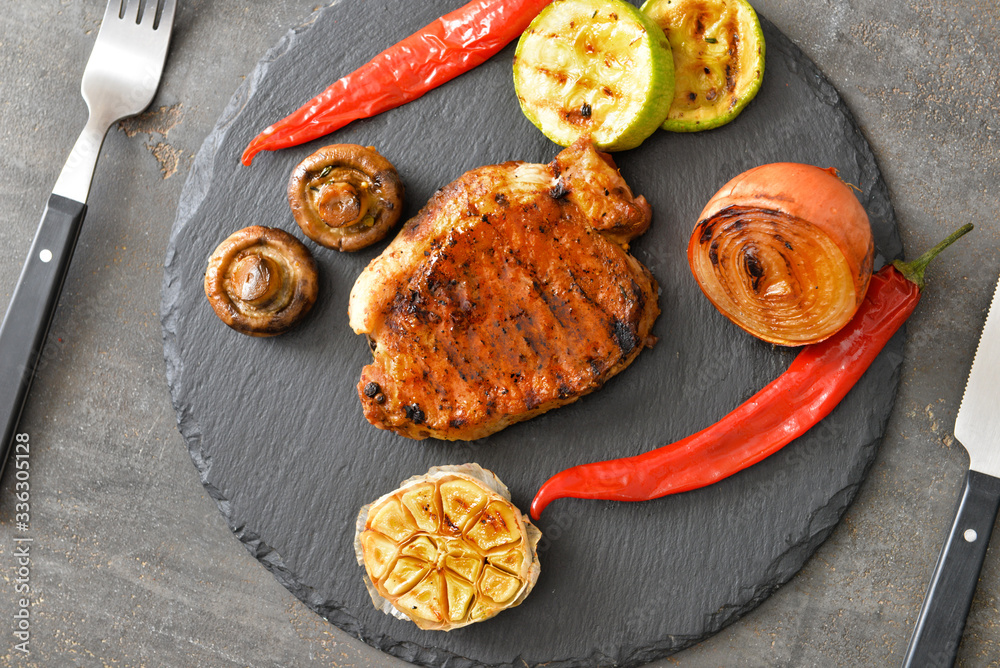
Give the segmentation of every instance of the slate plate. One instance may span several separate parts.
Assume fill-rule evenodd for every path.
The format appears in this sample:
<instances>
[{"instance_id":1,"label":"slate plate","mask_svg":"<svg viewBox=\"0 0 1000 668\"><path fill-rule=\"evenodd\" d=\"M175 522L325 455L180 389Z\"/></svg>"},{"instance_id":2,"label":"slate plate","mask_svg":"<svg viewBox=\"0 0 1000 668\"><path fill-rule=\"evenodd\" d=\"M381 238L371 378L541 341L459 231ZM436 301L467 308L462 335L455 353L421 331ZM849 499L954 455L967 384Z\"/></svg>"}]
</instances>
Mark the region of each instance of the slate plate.
<instances>
[{"instance_id":1,"label":"slate plate","mask_svg":"<svg viewBox=\"0 0 1000 668\"><path fill-rule=\"evenodd\" d=\"M354 384L369 356L365 341L349 330L346 315L349 290L361 270L385 245L348 255L311 245L321 270L321 297L306 322L290 333L273 339L251 339L227 329L212 313L201 290L206 257L230 233L251 223L283 227L302 238L285 204L284 183L295 164L321 145L337 141L374 145L396 165L407 186L409 216L436 190L472 167L513 159L548 162L558 150L519 113L511 82L512 46L483 66L405 106L303 147L259 156L251 169L239 165L240 152L255 133L382 49L456 6L460 1L343 0L314 14L309 24L292 31L268 53L241 87L199 153L182 196L166 259L162 318L168 379L179 424L202 480L239 539L289 590L329 621L375 647L414 663L433 665L638 665L696 643L754 607L794 574L837 523L870 466L895 398L903 339L898 334L858 385L828 419L767 461L711 487L643 504L565 500L554 503L540 521L542 576L526 603L488 622L448 633L425 632L373 609L351 546L357 508L432 465L476 461L505 480L523 509L546 477L572 464L638 453L679 438L714 422L782 371L795 353L758 342L730 325L701 295L687 267L683 249L703 204L729 178L753 165L784 160L836 167L846 181L858 186L884 257L901 254L892 208L871 151L835 90L799 50L764 20L767 55L764 87L742 115L727 127L691 136L658 132L638 149L615 156L626 180L653 204L655 222L632 249L662 285L656 347L599 391L573 404L474 443L413 442L373 428L362 415Z\"/></svg>"}]
</instances>

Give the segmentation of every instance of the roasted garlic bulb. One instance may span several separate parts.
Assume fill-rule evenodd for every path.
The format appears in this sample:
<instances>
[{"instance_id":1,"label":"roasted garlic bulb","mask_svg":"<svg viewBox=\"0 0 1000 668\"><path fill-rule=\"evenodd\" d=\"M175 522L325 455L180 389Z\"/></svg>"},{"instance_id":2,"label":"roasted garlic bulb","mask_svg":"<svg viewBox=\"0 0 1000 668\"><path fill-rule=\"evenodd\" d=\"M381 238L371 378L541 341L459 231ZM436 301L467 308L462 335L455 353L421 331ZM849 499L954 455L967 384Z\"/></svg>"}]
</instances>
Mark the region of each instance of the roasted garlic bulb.
<instances>
[{"instance_id":1,"label":"roasted garlic bulb","mask_svg":"<svg viewBox=\"0 0 1000 668\"><path fill-rule=\"evenodd\" d=\"M365 569L365 583L376 607L399 618L411 620L423 629L446 631L487 619L503 610L520 604L532 589L541 570L535 549L542 533L511 503L509 492L496 476L475 464L432 468L428 473L405 480L400 488L365 506L359 513L355 546L358 561Z\"/></svg>"},{"instance_id":2,"label":"roasted garlic bulb","mask_svg":"<svg viewBox=\"0 0 1000 668\"><path fill-rule=\"evenodd\" d=\"M301 162L292 173L288 186L288 201L296 221L307 237L324 246L344 251L355 251L381 240L395 224L401 215L404 188L393 165L373 148L350 144L324 146Z\"/></svg>"},{"instance_id":3,"label":"roasted garlic bulb","mask_svg":"<svg viewBox=\"0 0 1000 668\"><path fill-rule=\"evenodd\" d=\"M318 282L316 265L308 249L294 237L281 229L253 226L238 231L221 243L210 257L205 277L205 292L214 311L227 325L244 334L261 337L279 334L287 330L308 313L317 298Z\"/></svg>"}]
</instances>

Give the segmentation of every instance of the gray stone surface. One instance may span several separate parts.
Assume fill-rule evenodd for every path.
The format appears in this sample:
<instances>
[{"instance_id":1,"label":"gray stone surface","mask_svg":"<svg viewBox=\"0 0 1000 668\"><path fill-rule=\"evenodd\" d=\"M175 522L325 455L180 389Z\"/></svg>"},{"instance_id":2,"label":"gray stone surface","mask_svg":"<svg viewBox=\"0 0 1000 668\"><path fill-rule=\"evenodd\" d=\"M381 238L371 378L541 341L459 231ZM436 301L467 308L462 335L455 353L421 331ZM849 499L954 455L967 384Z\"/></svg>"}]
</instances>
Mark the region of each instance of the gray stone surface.
<instances>
[{"instance_id":1,"label":"gray stone surface","mask_svg":"<svg viewBox=\"0 0 1000 668\"><path fill-rule=\"evenodd\" d=\"M84 228L21 426L31 439L31 529L16 531L12 477L0 485L0 664L16 666L378 666L396 663L331 627L286 592L239 544L202 488L177 430L164 379L159 314L163 256L179 193L197 149L244 75L287 28L308 19L316 1L277 0L249 5L228 0L183 0L163 86L148 115L112 130L104 147ZM930 270L930 284L909 328L900 393L875 465L844 520L797 576L753 612L708 640L661 662L665 666L881 666L899 663L954 507L968 457L950 432L1000 262L994 188L997 184L1000 10L992 0L882 1L758 0L755 6L812 58L841 92L872 145L890 190L907 253L913 255L965 221L980 227ZM78 84L104 9L102 0L39 0L4 4L0 20L0 292L8 300L46 197L86 116ZM988 556L959 656L960 666L999 666L1000 550ZM19 608L14 536L30 536L30 656L16 650L14 615Z\"/></svg>"}]
</instances>

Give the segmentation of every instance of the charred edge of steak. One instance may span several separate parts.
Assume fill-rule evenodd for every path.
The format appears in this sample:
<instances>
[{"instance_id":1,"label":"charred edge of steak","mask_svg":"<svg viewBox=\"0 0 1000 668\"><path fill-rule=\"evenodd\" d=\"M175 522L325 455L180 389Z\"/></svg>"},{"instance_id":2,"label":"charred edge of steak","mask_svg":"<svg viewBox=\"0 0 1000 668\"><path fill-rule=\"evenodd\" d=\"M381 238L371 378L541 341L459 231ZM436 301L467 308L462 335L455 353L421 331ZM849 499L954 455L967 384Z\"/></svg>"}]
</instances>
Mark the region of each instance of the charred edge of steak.
<instances>
[{"instance_id":1,"label":"charred edge of steak","mask_svg":"<svg viewBox=\"0 0 1000 668\"><path fill-rule=\"evenodd\" d=\"M636 347L638 343L638 339L637 332L633 324L625 322L615 317L612 327L612 335L616 343L624 356L629 355Z\"/></svg>"},{"instance_id":2,"label":"charred edge of steak","mask_svg":"<svg viewBox=\"0 0 1000 668\"><path fill-rule=\"evenodd\" d=\"M530 387L523 393L525 406L529 412L535 409L543 403L542 399L538 395L533 388Z\"/></svg>"},{"instance_id":3,"label":"charred edge of steak","mask_svg":"<svg viewBox=\"0 0 1000 668\"><path fill-rule=\"evenodd\" d=\"M631 286L631 294L627 294L625 288L621 288L623 297L634 306L633 312L634 316L628 323L616 317L613 322L612 334L624 357L628 356L638 347L642 345L638 333L638 326L646 306L646 294L633 278L630 282Z\"/></svg>"}]
</instances>

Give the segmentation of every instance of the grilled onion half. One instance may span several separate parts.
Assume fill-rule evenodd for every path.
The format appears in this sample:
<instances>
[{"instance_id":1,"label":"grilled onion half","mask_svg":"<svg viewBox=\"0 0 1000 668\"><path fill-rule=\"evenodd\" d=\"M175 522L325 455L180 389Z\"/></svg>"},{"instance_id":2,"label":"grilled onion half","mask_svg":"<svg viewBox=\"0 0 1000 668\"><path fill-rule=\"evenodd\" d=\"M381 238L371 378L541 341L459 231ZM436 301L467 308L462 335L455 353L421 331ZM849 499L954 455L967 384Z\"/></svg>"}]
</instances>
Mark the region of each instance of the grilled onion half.
<instances>
[{"instance_id":1,"label":"grilled onion half","mask_svg":"<svg viewBox=\"0 0 1000 668\"><path fill-rule=\"evenodd\" d=\"M872 268L874 247L868 216L849 186L839 179L835 170L794 163L772 163L749 170L732 179L705 205L688 245L688 260L697 282L710 301L729 319L754 336L778 345L801 346L826 339L850 321L865 296Z\"/></svg>"}]
</instances>

